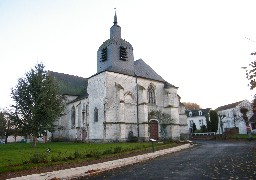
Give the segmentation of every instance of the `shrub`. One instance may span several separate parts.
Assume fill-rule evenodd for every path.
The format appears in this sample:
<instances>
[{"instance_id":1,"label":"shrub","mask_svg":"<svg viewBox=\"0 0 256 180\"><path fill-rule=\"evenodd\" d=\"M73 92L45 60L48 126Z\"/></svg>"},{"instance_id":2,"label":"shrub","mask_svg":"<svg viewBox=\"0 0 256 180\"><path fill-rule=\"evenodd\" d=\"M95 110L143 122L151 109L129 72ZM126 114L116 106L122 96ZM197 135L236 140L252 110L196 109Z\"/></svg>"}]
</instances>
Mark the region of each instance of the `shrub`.
<instances>
[{"instance_id":1,"label":"shrub","mask_svg":"<svg viewBox=\"0 0 256 180\"><path fill-rule=\"evenodd\" d=\"M30 157L29 162L34 163L47 163L48 162L47 157L49 156L45 153L36 153L34 154Z\"/></svg>"},{"instance_id":2,"label":"shrub","mask_svg":"<svg viewBox=\"0 0 256 180\"><path fill-rule=\"evenodd\" d=\"M83 157L82 156L82 154L80 152L76 151L74 153L74 157L75 159Z\"/></svg>"},{"instance_id":3,"label":"shrub","mask_svg":"<svg viewBox=\"0 0 256 180\"><path fill-rule=\"evenodd\" d=\"M121 152L122 151L122 147L121 146L118 146L114 147L113 153L116 154Z\"/></svg>"},{"instance_id":4,"label":"shrub","mask_svg":"<svg viewBox=\"0 0 256 180\"><path fill-rule=\"evenodd\" d=\"M87 154L86 155L87 158L92 158L99 159L101 156L102 155L100 151L95 150L93 151L94 150L91 151Z\"/></svg>"},{"instance_id":5,"label":"shrub","mask_svg":"<svg viewBox=\"0 0 256 180\"><path fill-rule=\"evenodd\" d=\"M102 154L105 155L114 153L112 151L112 149L108 149L104 150Z\"/></svg>"},{"instance_id":6,"label":"shrub","mask_svg":"<svg viewBox=\"0 0 256 180\"><path fill-rule=\"evenodd\" d=\"M60 152L58 152L58 155L52 155L51 157L51 161L54 162L62 161L66 158L62 157L62 153Z\"/></svg>"}]
</instances>

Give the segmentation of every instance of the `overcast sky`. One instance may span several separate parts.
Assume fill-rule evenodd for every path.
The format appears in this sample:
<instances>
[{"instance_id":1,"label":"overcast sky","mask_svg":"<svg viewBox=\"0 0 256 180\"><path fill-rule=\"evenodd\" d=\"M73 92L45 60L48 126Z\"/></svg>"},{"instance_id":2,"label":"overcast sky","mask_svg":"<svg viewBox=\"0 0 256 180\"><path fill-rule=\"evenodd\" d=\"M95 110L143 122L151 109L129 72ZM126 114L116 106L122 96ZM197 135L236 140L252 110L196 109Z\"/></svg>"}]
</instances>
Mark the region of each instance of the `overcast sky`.
<instances>
[{"instance_id":1,"label":"overcast sky","mask_svg":"<svg viewBox=\"0 0 256 180\"><path fill-rule=\"evenodd\" d=\"M100 45L109 38L109 29L113 24L114 8L117 8L118 23L122 29L122 38L131 43L134 49L135 60L141 58L169 83L179 87L178 93L181 97L181 102L193 102L199 104L203 108L213 108L246 99L251 100L255 92L249 90L248 83L245 77L245 70L240 67L248 66L253 59L250 53L256 51L256 0L240 0L181 0L177 1L171 0L0 0L0 85L0 108L9 107L12 102L10 96L11 88L16 86L18 78L20 78L38 63L42 62L48 70L85 77L89 77L97 72L97 57L96 53Z\"/></svg>"}]
</instances>

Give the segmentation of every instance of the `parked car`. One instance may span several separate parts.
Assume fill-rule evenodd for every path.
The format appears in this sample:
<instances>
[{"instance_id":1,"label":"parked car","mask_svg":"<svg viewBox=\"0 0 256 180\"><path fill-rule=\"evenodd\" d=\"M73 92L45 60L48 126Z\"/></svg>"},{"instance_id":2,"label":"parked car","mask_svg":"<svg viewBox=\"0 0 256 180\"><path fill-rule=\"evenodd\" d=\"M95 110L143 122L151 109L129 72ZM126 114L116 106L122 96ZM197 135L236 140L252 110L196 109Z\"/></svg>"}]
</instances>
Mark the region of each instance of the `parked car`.
<instances>
[{"instance_id":1,"label":"parked car","mask_svg":"<svg viewBox=\"0 0 256 180\"><path fill-rule=\"evenodd\" d=\"M0 140L0 144L4 144L6 143L2 140Z\"/></svg>"}]
</instances>

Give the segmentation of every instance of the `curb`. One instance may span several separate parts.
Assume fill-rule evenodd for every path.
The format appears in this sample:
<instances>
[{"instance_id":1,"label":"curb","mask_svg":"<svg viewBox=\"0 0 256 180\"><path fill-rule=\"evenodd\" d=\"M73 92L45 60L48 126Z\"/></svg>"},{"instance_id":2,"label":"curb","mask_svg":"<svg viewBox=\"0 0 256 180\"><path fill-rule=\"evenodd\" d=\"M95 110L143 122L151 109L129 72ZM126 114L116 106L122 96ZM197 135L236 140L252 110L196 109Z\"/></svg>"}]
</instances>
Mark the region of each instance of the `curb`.
<instances>
[{"instance_id":1,"label":"curb","mask_svg":"<svg viewBox=\"0 0 256 180\"><path fill-rule=\"evenodd\" d=\"M41 180L62 179L70 179L87 176L97 173L129 165L144 161L155 158L159 156L179 151L185 149L190 148L194 146L194 145L189 143L183 145L167 149L161 150L154 152L136 156L110 161L79 167L67 169L56 171L48 172L39 174L35 174L19 177L8 179L11 180Z\"/></svg>"}]
</instances>

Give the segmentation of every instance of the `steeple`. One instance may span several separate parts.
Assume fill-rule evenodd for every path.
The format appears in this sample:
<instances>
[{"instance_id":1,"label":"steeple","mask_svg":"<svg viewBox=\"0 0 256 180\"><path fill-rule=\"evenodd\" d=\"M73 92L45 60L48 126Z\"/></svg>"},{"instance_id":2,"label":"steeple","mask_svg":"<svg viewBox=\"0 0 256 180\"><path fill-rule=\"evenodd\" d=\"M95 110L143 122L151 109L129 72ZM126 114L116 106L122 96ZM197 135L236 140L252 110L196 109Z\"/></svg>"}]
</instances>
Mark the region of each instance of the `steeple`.
<instances>
[{"instance_id":1,"label":"steeple","mask_svg":"<svg viewBox=\"0 0 256 180\"><path fill-rule=\"evenodd\" d=\"M115 10L114 23L113 21L114 25L117 25L117 17L116 12Z\"/></svg>"},{"instance_id":2,"label":"steeple","mask_svg":"<svg viewBox=\"0 0 256 180\"><path fill-rule=\"evenodd\" d=\"M105 71L109 71L124 74L133 76L134 74L134 64L133 49L132 45L128 42L121 38L121 28L117 23L117 15L115 10L114 17L114 21L112 26L110 29L110 38L104 42L103 43L99 48L97 52L97 73L99 73Z\"/></svg>"},{"instance_id":3,"label":"steeple","mask_svg":"<svg viewBox=\"0 0 256 180\"><path fill-rule=\"evenodd\" d=\"M112 38L117 39L121 39L121 28L118 24L117 26L117 17L116 12L115 10L114 21L113 23L115 24L110 28L110 36L111 40Z\"/></svg>"}]
</instances>

